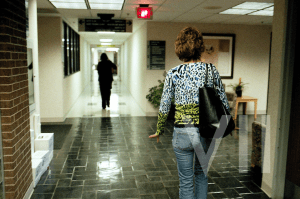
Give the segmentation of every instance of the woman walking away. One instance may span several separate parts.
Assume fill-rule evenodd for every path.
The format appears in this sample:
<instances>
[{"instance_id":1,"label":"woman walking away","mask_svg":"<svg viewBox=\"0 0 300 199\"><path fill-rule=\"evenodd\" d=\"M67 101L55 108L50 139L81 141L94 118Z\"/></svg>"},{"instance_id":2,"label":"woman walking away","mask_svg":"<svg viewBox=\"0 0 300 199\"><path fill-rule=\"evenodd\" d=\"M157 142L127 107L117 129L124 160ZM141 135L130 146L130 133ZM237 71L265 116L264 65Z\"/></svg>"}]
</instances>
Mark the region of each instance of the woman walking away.
<instances>
[{"instance_id":1,"label":"woman walking away","mask_svg":"<svg viewBox=\"0 0 300 199\"><path fill-rule=\"evenodd\" d=\"M106 54L107 53L102 53L100 57L100 61L101 60L98 64L97 69L99 77L100 90L102 101L102 108L105 109L107 105L109 108L110 104L110 98L112 85L113 77L112 70L116 70L117 69L116 65L109 60Z\"/></svg>"},{"instance_id":2,"label":"woman walking away","mask_svg":"<svg viewBox=\"0 0 300 199\"><path fill-rule=\"evenodd\" d=\"M166 77L158 115L157 130L155 134L149 136L149 138L157 138L157 143L159 140L159 136L163 134L165 125L170 108L172 98L175 97L175 104L176 110L172 144L176 157L180 184L179 195L180 199L207 199L208 178L206 176L208 168L208 160L200 163L198 157L202 160L207 152L208 148L213 149L215 141L214 139L206 138L201 137L199 133L199 89L204 86L206 71L208 66L208 78L206 87L215 87L220 98L226 109L229 109L227 98L218 72L215 66L200 61L201 59L201 54L204 50L203 39L202 35L196 28L186 27L179 33L175 42L175 53L183 63L169 70ZM195 155L195 151L193 146L199 146L201 144L203 148L202 153ZM213 83L213 75L215 80ZM195 186L194 183L194 176L195 178Z\"/></svg>"}]
</instances>

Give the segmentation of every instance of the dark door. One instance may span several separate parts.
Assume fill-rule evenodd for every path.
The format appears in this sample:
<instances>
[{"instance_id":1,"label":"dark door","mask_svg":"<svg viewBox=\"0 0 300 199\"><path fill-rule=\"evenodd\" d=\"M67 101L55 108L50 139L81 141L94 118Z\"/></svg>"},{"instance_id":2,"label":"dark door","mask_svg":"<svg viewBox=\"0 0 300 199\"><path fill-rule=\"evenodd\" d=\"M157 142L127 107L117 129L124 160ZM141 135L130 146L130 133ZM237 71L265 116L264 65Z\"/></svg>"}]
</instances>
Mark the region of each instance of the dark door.
<instances>
[{"instance_id":1,"label":"dark door","mask_svg":"<svg viewBox=\"0 0 300 199\"><path fill-rule=\"evenodd\" d=\"M297 41L299 41L299 36L297 36L297 32L299 32L297 21L297 11L299 2L296 2L299 0L291 0L289 3L289 10L290 16L288 16L288 23L291 28L287 30L287 39L289 36L289 42L293 45L287 50L292 50L289 58L294 62L291 65L291 67L294 67L293 78L292 98L290 123L290 127L288 147L287 161L286 174L286 179L300 187L300 81L299 77L300 73L299 60L299 46L297 46Z\"/></svg>"}]
</instances>

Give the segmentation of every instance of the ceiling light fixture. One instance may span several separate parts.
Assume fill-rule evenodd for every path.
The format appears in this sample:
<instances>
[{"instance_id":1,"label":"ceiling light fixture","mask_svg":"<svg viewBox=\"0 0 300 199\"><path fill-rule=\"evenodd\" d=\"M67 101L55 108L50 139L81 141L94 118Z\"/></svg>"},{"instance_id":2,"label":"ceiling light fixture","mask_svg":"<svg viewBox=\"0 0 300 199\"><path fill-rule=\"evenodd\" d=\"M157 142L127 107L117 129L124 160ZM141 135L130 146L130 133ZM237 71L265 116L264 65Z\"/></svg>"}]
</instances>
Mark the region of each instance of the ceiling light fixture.
<instances>
[{"instance_id":1,"label":"ceiling light fixture","mask_svg":"<svg viewBox=\"0 0 300 199\"><path fill-rule=\"evenodd\" d=\"M261 11L257 11L249 14L249 15L253 15L266 16L273 16L273 11L265 10L259 10Z\"/></svg>"},{"instance_id":2,"label":"ceiling light fixture","mask_svg":"<svg viewBox=\"0 0 300 199\"><path fill-rule=\"evenodd\" d=\"M63 2L51 1L51 2L56 8L69 9L87 9L86 3L84 2Z\"/></svg>"},{"instance_id":3,"label":"ceiling light fixture","mask_svg":"<svg viewBox=\"0 0 300 199\"><path fill-rule=\"evenodd\" d=\"M118 52L119 48L106 48L106 51L114 51Z\"/></svg>"},{"instance_id":4,"label":"ceiling light fixture","mask_svg":"<svg viewBox=\"0 0 300 199\"><path fill-rule=\"evenodd\" d=\"M100 39L100 42L112 42L114 40L112 39Z\"/></svg>"},{"instance_id":5,"label":"ceiling light fixture","mask_svg":"<svg viewBox=\"0 0 300 199\"><path fill-rule=\"evenodd\" d=\"M122 3L125 1L123 0L89 0L89 3L100 3L111 4Z\"/></svg>"},{"instance_id":6,"label":"ceiling light fixture","mask_svg":"<svg viewBox=\"0 0 300 199\"><path fill-rule=\"evenodd\" d=\"M263 10L274 11L274 6L270 7Z\"/></svg>"},{"instance_id":7,"label":"ceiling light fixture","mask_svg":"<svg viewBox=\"0 0 300 199\"><path fill-rule=\"evenodd\" d=\"M273 16L274 4L274 3L253 2L252 2L245 2L243 3L238 5L221 12L218 14L227 14L244 15L249 15L268 16Z\"/></svg>"},{"instance_id":8,"label":"ceiling light fixture","mask_svg":"<svg viewBox=\"0 0 300 199\"><path fill-rule=\"evenodd\" d=\"M107 45L111 45L111 43L102 43L100 44L106 46Z\"/></svg>"},{"instance_id":9,"label":"ceiling light fixture","mask_svg":"<svg viewBox=\"0 0 300 199\"><path fill-rule=\"evenodd\" d=\"M49 0L52 2L56 2L69 3L85 3L85 0Z\"/></svg>"},{"instance_id":10,"label":"ceiling light fixture","mask_svg":"<svg viewBox=\"0 0 300 199\"><path fill-rule=\"evenodd\" d=\"M228 9L224 11L219 13L220 14L230 14L241 15L245 15L255 11L257 10L249 10L235 9Z\"/></svg>"},{"instance_id":11,"label":"ceiling light fixture","mask_svg":"<svg viewBox=\"0 0 300 199\"><path fill-rule=\"evenodd\" d=\"M99 31L96 33L101 34L115 34L115 32L103 31Z\"/></svg>"},{"instance_id":12,"label":"ceiling light fixture","mask_svg":"<svg viewBox=\"0 0 300 199\"><path fill-rule=\"evenodd\" d=\"M260 10L271 6L275 4L271 3L268 3L258 2L245 2L243 3L233 7L233 9L241 9Z\"/></svg>"},{"instance_id":13,"label":"ceiling light fixture","mask_svg":"<svg viewBox=\"0 0 300 199\"><path fill-rule=\"evenodd\" d=\"M94 9L113 10L122 10L125 0L49 0L56 8L71 9Z\"/></svg>"},{"instance_id":14,"label":"ceiling light fixture","mask_svg":"<svg viewBox=\"0 0 300 199\"><path fill-rule=\"evenodd\" d=\"M96 9L111 10L122 10L123 4L115 4L117 3L113 4L100 4L90 3L91 10L92 9Z\"/></svg>"}]
</instances>

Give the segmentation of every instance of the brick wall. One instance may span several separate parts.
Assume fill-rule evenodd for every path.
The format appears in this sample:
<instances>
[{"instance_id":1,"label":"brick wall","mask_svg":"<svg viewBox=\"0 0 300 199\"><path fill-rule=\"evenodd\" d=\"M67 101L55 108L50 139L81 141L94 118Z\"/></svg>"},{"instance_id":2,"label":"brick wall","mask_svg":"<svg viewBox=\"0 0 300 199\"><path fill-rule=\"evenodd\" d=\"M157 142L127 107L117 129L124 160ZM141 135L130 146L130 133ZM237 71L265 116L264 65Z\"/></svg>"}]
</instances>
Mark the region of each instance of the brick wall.
<instances>
[{"instance_id":1,"label":"brick wall","mask_svg":"<svg viewBox=\"0 0 300 199\"><path fill-rule=\"evenodd\" d=\"M2 114L1 120L2 124L3 154L4 167L5 185L6 199L22 199L32 182L31 155L29 111L29 106L27 57L26 36L26 25L25 4L25 0L1 0L0 3L0 107Z\"/></svg>"}]
</instances>

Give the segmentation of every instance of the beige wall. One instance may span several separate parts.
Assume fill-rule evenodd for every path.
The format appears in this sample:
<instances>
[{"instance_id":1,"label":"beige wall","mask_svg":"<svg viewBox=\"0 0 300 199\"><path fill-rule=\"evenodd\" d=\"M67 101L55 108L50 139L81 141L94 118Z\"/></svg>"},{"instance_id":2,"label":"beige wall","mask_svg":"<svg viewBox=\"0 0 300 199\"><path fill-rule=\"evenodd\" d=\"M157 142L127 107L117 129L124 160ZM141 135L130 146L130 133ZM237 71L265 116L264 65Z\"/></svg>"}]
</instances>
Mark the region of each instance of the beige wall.
<instances>
[{"instance_id":1,"label":"beige wall","mask_svg":"<svg viewBox=\"0 0 300 199\"><path fill-rule=\"evenodd\" d=\"M63 104L63 86L63 74L61 48L61 29L62 19L59 17L38 17L38 29L39 67L39 73L40 103L40 107L41 121L46 118L48 119L52 119L56 121L64 121Z\"/></svg>"},{"instance_id":2,"label":"beige wall","mask_svg":"<svg viewBox=\"0 0 300 199\"><path fill-rule=\"evenodd\" d=\"M88 69L91 67L90 60L90 49L88 44L81 36L80 38L80 68L81 66L80 71L76 73L64 78L63 83L63 87L64 113L64 117L65 117L75 103L78 98L89 82L90 78L90 71L92 70Z\"/></svg>"},{"instance_id":3,"label":"beige wall","mask_svg":"<svg viewBox=\"0 0 300 199\"><path fill-rule=\"evenodd\" d=\"M80 56L81 70L67 77L64 77L63 63L61 43L62 39L62 17L40 17L38 19L39 45L39 68L40 104L41 122L60 122L64 121L66 115L70 109L82 92L85 87L89 82L89 67L90 59L88 59L89 55L89 45L80 36Z\"/></svg>"},{"instance_id":4,"label":"beige wall","mask_svg":"<svg viewBox=\"0 0 300 199\"><path fill-rule=\"evenodd\" d=\"M122 81L125 85L135 100L144 112L145 111L146 105L146 100L145 95L146 97L145 85L147 61L146 56L147 58L147 28L146 24L145 24L126 40L122 46L122 52L124 53L123 57L123 61L121 71L121 75Z\"/></svg>"},{"instance_id":5,"label":"beige wall","mask_svg":"<svg viewBox=\"0 0 300 199\"><path fill-rule=\"evenodd\" d=\"M231 33L236 34L234 67L234 74L232 80L221 80L227 85L234 83L238 83L240 76L243 82L249 83L242 94L258 98L258 113L266 114L267 94L268 82L270 42L271 26L260 26L238 25L205 24L197 24L179 23L147 22L147 40L166 40L166 71L182 63L175 54L174 45L175 40L180 30L187 26L194 26L204 33ZM147 70L146 83L146 90L158 84L157 80L163 80L163 71L159 70ZM147 115L153 115L157 110L147 101L146 109ZM254 113L254 104L250 102L247 108L247 113ZM231 87L227 87L225 91L232 91ZM242 107L240 105L240 112Z\"/></svg>"}]
</instances>

